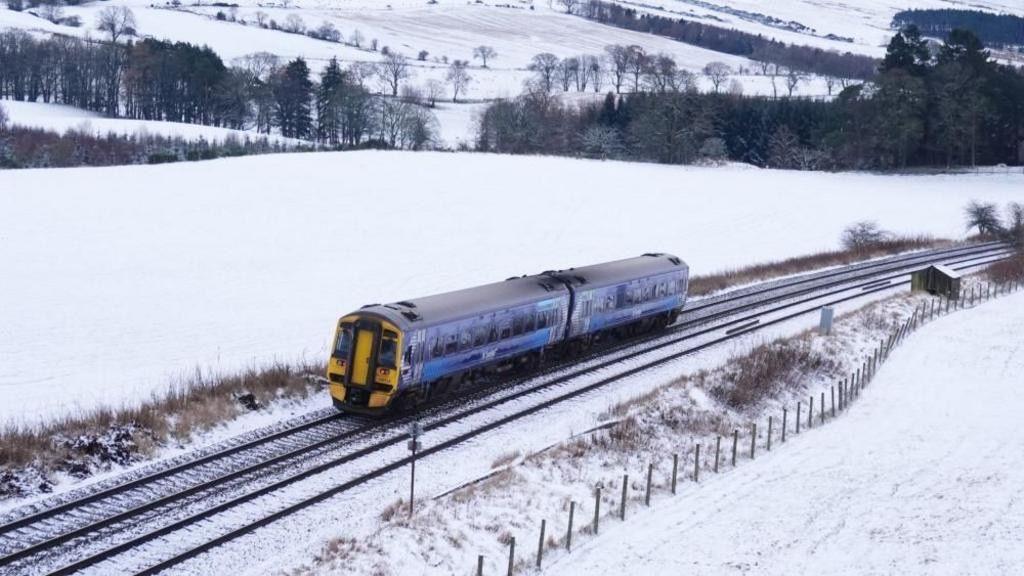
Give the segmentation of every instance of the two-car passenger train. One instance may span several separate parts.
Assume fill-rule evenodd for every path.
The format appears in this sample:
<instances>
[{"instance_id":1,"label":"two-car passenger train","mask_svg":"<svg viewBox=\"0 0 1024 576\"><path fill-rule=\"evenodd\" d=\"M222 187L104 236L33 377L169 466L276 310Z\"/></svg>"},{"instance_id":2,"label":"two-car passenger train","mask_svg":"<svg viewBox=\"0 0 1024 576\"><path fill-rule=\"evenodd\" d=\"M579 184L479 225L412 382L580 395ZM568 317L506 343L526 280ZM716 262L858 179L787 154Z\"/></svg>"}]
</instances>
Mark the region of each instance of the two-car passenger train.
<instances>
[{"instance_id":1,"label":"two-car passenger train","mask_svg":"<svg viewBox=\"0 0 1024 576\"><path fill-rule=\"evenodd\" d=\"M649 254L639 257L579 268L511 278L502 282L385 305L370 305L339 319L328 367L328 379L334 404L339 410L366 413L381 413L393 408L410 409L439 396L453 394L482 377L513 369L527 369L539 365L545 356L575 354L608 336L625 337L667 326L675 321L686 300L689 267L680 259L667 254Z\"/></svg>"}]
</instances>

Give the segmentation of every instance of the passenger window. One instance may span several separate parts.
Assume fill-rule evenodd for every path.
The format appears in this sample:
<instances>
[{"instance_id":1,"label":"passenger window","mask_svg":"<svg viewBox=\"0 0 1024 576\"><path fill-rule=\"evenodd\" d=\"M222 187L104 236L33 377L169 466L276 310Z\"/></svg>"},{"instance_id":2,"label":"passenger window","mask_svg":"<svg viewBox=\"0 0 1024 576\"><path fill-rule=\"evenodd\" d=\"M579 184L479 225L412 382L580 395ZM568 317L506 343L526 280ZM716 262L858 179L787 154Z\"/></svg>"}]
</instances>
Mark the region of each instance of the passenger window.
<instances>
[{"instance_id":1,"label":"passenger window","mask_svg":"<svg viewBox=\"0 0 1024 576\"><path fill-rule=\"evenodd\" d=\"M531 332L535 331L535 312L531 311L527 313L525 323L525 332Z\"/></svg>"},{"instance_id":2,"label":"passenger window","mask_svg":"<svg viewBox=\"0 0 1024 576\"><path fill-rule=\"evenodd\" d=\"M615 296L610 294L606 297L604 310L615 310Z\"/></svg>"},{"instance_id":3,"label":"passenger window","mask_svg":"<svg viewBox=\"0 0 1024 576\"><path fill-rule=\"evenodd\" d=\"M472 335L470 330L466 329L460 333L459 346L459 350L462 351L469 349L471 347L472 339Z\"/></svg>"},{"instance_id":4,"label":"passenger window","mask_svg":"<svg viewBox=\"0 0 1024 576\"><path fill-rule=\"evenodd\" d=\"M537 315L537 329L542 329L547 327L547 323L548 319L547 316L547 312L539 312Z\"/></svg>"},{"instance_id":5,"label":"passenger window","mask_svg":"<svg viewBox=\"0 0 1024 576\"><path fill-rule=\"evenodd\" d=\"M522 316L517 316L513 322L513 335L518 336L522 334L524 329L524 320Z\"/></svg>"},{"instance_id":6,"label":"passenger window","mask_svg":"<svg viewBox=\"0 0 1024 576\"><path fill-rule=\"evenodd\" d=\"M480 326L473 329L473 346L476 347L480 346L486 343L487 339L488 331L487 327Z\"/></svg>"},{"instance_id":7,"label":"passenger window","mask_svg":"<svg viewBox=\"0 0 1024 576\"><path fill-rule=\"evenodd\" d=\"M511 325L506 323L501 327L500 332L500 338L503 340L509 338L511 335Z\"/></svg>"},{"instance_id":8,"label":"passenger window","mask_svg":"<svg viewBox=\"0 0 1024 576\"><path fill-rule=\"evenodd\" d=\"M445 355L454 354L457 350L457 335L453 333L446 336L445 349Z\"/></svg>"},{"instance_id":9,"label":"passenger window","mask_svg":"<svg viewBox=\"0 0 1024 576\"><path fill-rule=\"evenodd\" d=\"M437 358L442 357L444 352L443 339L440 337L433 337L431 340L430 350L431 348L431 358Z\"/></svg>"}]
</instances>

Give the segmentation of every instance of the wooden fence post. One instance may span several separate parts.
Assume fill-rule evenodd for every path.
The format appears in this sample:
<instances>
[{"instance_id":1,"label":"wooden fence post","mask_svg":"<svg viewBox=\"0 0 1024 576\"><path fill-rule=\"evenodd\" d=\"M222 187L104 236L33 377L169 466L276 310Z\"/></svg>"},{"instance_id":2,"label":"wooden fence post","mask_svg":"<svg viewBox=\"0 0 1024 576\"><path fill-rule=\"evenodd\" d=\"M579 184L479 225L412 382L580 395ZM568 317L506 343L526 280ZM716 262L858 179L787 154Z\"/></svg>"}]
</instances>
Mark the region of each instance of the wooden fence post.
<instances>
[{"instance_id":1,"label":"wooden fence post","mask_svg":"<svg viewBox=\"0 0 1024 576\"><path fill-rule=\"evenodd\" d=\"M807 422L807 427L808 429L812 428L813 420L814 398L812 394L809 398L809 402Z\"/></svg>"},{"instance_id":2,"label":"wooden fence post","mask_svg":"<svg viewBox=\"0 0 1024 576\"><path fill-rule=\"evenodd\" d=\"M787 420L788 410L783 407L782 431L781 436L781 442L784 443L786 438L787 428Z\"/></svg>"},{"instance_id":3,"label":"wooden fence post","mask_svg":"<svg viewBox=\"0 0 1024 576\"><path fill-rule=\"evenodd\" d=\"M575 505L576 505L574 501L570 501L570 506L568 526L566 540L566 550L571 551L572 538L573 532L574 517Z\"/></svg>"},{"instance_id":4,"label":"wooden fence post","mask_svg":"<svg viewBox=\"0 0 1024 576\"><path fill-rule=\"evenodd\" d=\"M836 414L836 395L835 384L830 387L831 391L831 407L832 417L835 418Z\"/></svg>"},{"instance_id":5,"label":"wooden fence post","mask_svg":"<svg viewBox=\"0 0 1024 576\"><path fill-rule=\"evenodd\" d=\"M594 534L597 535L599 530L600 507L601 495L601 488L597 486L595 499L594 522Z\"/></svg>"},{"instance_id":6,"label":"wooden fence post","mask_svg":"<svg viewBox=\"0 0 1024 576\"><path fill-rule=\"evenodd\" d=\"M770 452L771 448L772 436L773 418L770 414L768 418L767 439L766 446L766 450Z\"/></svg>"},{"instance_id":7,"label":"wooden fence post","mask_svg":"<svg viewBox=\"0 0 1024 576\"><path fill-rule=\"evenodd\" d=\"M677 491L677 485L678 463L678 454L673 454L673 465L671 483L671 492L674 496Z\"/></svg>"},{"instance_id":8,"label":"wooden fence post","mask_svg":"<svg viewBox=\"0 0 1024 576\"><path fill-rule=\"evenodd\" d=\"M820 401L820 423L824 425L825 417L825 411L826 413L825 404L825 396L824 392L821 392Z\"/></svg>"},{"instance_id":9,"label":"wooden fence post","mask_svg":"<svg viewBox=\"0 0 1024 576\"><path fill-rule=\"evenodd\" d=\"M721 436L717 436L716 441L716 447L714 467L714 472L717 474L719 470L720 450Z\"/></svg>"},{"instance_id":10,"label":"wooden fence post","mask_svg":"<svg viewBox=\"0 0 1024 576\"><path fill-rule=\"evenodd\" d=\"M514 568L515 548L515 537L512 537L510 542L509 555L507 575L512 576Z\"/></svg>"},{"instance_id":11,"label":"wooden fence post","mask_svg":"<svg viewBox=\"0 0 1024 576\"><path fill-rule=\"evenodd\" d=\"M539 542L538 543L538 548L536 562L536 566L538 570L541 568L544 548L544 540L546 528L546 520L542 519Z\"/></svg>"},{"instance_id":12,"label":"wooden fence post","mask_svg":"<svg viewBox=\"0 0 1024 576\"><path fill-rule=\"evenodd\" d=\"M478 559L476 575L479 576L483 576L483 570L484 556L482 555L478 555Z\"/></svg>"},{"instance_id":13,"label":"wooden fence post","mask_svg":"<svg viewBox=\"0 0 1024 576\"><path fill-rule=\"evenodd\" d=\"M737 462L737 455L738 433L738 429L735 429L733 437L732 456L732 466L735 467Z\"/></svg>"},{"instance_id":14,"label":"wooden fence post","mask_svg":"<svg viewBox=\"0 0 1024 576\"><path fill-rule=\"evenodd\" d=\"M752 460L755 458L755 453L756 441L757 433L756 435L757 427L756 422L752 424L752 429L751 441L750 456Z\"/></svg>"},{"instance_id":15,"label":"wooden fence post","mask_svg":"<svg viewBox=\"0 0 1024 576\"><path fill-rule=\"evenodd\" d=\"M802 403L798 402L797 406L795 431L798 435L800 433L801 417L801 404Z\"/></svg>"},{"instance_id":16,"label":"wooden fence post","mask_svg":"<svg viewBox=\"0 0 1024 576\"><path fill-rule=\"evenodd\" d=\"M700 458L701 445L697 444L695 448L695 453L694 476L694 482L699 482Z\"/></svg>"},{"instance_id":17,"label":"wooden fence post","mask_svg":"<svg viewBox=\"0 0 1024 576\"><path fill-rule=\"evenodd\" d=\"M622 492L622 496L620 506L620 518L623 522L625 520L626 500L627 496L628 480L628 474L626 474L623 479Z\"/></svg>"},{"instance_id":18,"label":"wooden fence post","mask_svg":"<svg viewBox=\"0 0 1024 576\"><path fill-rule=\"evenodd\" d=\"M653 463L649 463L646 486L645 495L645 506L650 506L651 488L652 483L653 467Z\"/></svg>"}]
</instances>

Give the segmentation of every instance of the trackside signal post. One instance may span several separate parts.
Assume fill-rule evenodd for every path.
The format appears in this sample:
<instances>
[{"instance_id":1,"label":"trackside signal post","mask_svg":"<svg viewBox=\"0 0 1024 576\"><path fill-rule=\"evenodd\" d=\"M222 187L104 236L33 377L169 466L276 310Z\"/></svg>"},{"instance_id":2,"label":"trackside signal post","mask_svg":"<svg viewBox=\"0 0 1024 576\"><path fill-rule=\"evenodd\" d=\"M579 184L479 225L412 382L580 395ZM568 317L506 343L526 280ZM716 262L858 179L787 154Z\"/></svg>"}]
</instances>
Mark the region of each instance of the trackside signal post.
<instances>
[{"instance_id":1,"label":"trackside signal post","mask_svg":"<svg viewBox=\"0 0 1024 576\"><path fill-rule=\"evenodd\" d=\"M408 431L410 438L407 445L412 454L411 461L410 499L409 513L410 517L413 515L414 507L415 473L416 454L421 447L421 444L418 439L422 433L422 429L417 420L410 424Z\"/></svg>"}]
</instances>

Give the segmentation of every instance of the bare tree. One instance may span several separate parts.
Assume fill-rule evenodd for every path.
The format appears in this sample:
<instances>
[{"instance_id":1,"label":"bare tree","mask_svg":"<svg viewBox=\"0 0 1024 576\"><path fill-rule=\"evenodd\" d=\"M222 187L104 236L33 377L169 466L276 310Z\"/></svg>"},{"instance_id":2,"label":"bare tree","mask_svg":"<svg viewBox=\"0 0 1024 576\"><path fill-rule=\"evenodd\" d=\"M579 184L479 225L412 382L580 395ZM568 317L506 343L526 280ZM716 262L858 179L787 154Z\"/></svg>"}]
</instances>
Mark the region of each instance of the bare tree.
<instances>
[{"instance_id":1,"label":"bare tree","mask_svg":"<svg viewBox=\"0 0 1024 576\"><path fill-rule=\"evenodd\" d=\"M1007 212L1006 225L1008 240L1019 246L1024 243L1024 204L1016 202L1010 202L1007 207ZM0 112L0 128L2 128L2 112Z\"/></svg>"},{"instance_id":2,"label":"bare tree","mask_svg":"<svg viewBox=\"0 0 1024 576\"><path fill-rule=\"evenodd\" d=\"M718 61L713 61L704 66L703 73L709 79L712 84L715 93L719 92L720 88L728 79L732 72L732 70L726 63Z\"/></svg>"},{"instance_id":3,"label":"bare tree","mask_svg":"<svg viewBox=\"0 0 1024 576\"><path fill-rule=\"evenodd\" d=\"M729 87L729 93L734 96L742 96L744 92L744 88L743 83L736 79L731 79Z\"/></svg>"},{"instance_id":4,"label":"bare tree","mask_svg":"<svg viewBox=\"0 0 1024 576\"><path fill-rule=\"evenodd\" d=\"M412 74L408 60L404 55L394 52L389 51L377 68L379 76L384 84L389 87L393 96L397 96L401 82L405 79L409 78Z\"/></svg>"},{"instance_id":5,"label":"bare tree","mask_svg":"<svg viewBox=\"0 0 1024 576\"><path fill-rule=\"evenodd\" d=\"M550 53L542 53L534 56L528 68L536 73L539 88L547 92L552 92L555 73L559 66L560 61L558 57Z\"/></svg>"},{"instance_id":6,"label":"bare tree","mask_svg":"<svg viewBox=\"0 0 1024 576\"><path fill-rule=\"evenodd\" d=\"M651 57L644 71L644 81L650 90L662 93L678 90L677 76L679 71L675 60L665 53L660 53L655 56Z\"/></svg>"},{"instance_id":7,"label":"bare tree","mask_svg":"<svg viewBox=\"0 0 1024 576\"><path fill-rule=\"evenodd\" d=\"M640 88L640 82L641 76L648 66L649 58L640 46L633 45L626 48L629 73L633 76L633 92L639 92Z\"/></svg>"},{"instance_id":8,"label":"bare tree","mask_svg":"<svg viewBox=\"0 0 1024 576\"><path fill-rule=\"evenodd\" d=\"M60 23L63 17L63 8L61 4L55 3L48 3L42 5L39 9L39 16L53 23Z\"/></svg>"},{"instance_id":9,"label":"bare tree","mask_svg":"<svg viewBox=\"0 0 1024 576\"><path fill-rule=\"evenodd\" d=\"M972 200L965 209L965 213L967 220L967 229L970 230L976 227L982 236L991 236L998 235L1002 230L1002 225L999 220L996 204L990 203L986 203Z\"/></svg>"},{"instance_id":10,"label":"bare tree","mask_svg":"<svg viewBox=\"0 0 1024 576\"><path fill-rule=\"evenodd\" d=\"M828 93L830 97L833 93L834 88L837 82L836 78L832 76L826 76L825 81Z\"/></svg>"},{"instance_id":11,"label":"bare tree","mask_svg":"<svg viewBox=\"0 0 1024 576\"><path fill-rule=\"evenodd\" d=\"M285 19L282 29L287 32L298 34L304 33L306 29L306 25L302 17L297 14L291 12Z\"/></svg>"},{"instance_id":12,"label":"bare tree","mask_svg":"<svg viewBox=\"0 0 1024 576\"><path fill-rule=\"evenodd\" d=\"M0 104L0 134L2 134L6 128L9 118L5 108Z\"/></svg>"},{"instance_id":13,"label":"bare tree","mask_svg":"<svg viewBox=\"0 0 1024 576\"><path fill-rule=\"evenodd\" d=\"M844 248L848 250L863 250L879 244L891 238L892 234L881 229L876 222L870 221L861 221L853 224L844 229L841 239L841 243Z\"/></svg>"},{"instance_id":14,"label":"bare tree","mask_svg":"<svg viewBox=\"0 0 1024 576\"><path fill-rule=\"evenodd\" d=\"M112 43L118 42L124 36L130 36L135 34L136 30L136 23L134 15L130 8L122 6L109 6L103 8L99 13L97 17L97 29L108 34Z\"/></svg>"},{"instance_id":15,"label":"bare tree","mask_svg":"<svg viewBox=\"0 0 1024 576\"><path fill-rule=\"evenodd\" d=\"M452 101L457 102L458 97L461 92L465 91L471 81L471 78L468 71L468 62L461 60L453 60L449 67L446 75L446 79L452 88Z\"/></svg>"},{"instance_id":16,"label":"bare tree","mask_svg":"<svg viewBox=\"0 0 1024 576\"><path fill-rule=\"evenodd\" d=\"M786 77L786 85L788 92L788 96L791 98L798 85L806 78L796 70L790 69L790 70Z\"/></svg>"},{"instance_id":17,"label":"bare tree","mask_svg":"<svg viewBox=\"0 0 1024 576\"><path fill-rule=\"evenodd\" d=\"M581 3L581 0L558 0L558 4L564 9L566 14L572 14L575 10Z\"/></svg>"},{"instance_id":18,"label":"bare tree","mask_svg":"<svg viewBox=\"0 0 1024 576\"><path fill-rule=\"evenodd\" d=\"M354 46L361 49L362 44L365 40L363 33L359 29L355 29L351 34L349 42Z\"/></svg>"},{"instance_id":19,"label":"bare tree","mask_svg":"<svg viewBox=\"0 0 1024 576\"><path fill-rule=\"evenodd\" d=\"M436 106L436 102L444 93L444 84L439 80L433 78L428 80L425 85L425 93L428 105L432 108Z\"/></svg>"},{"instance_id":20,"label":"bare tree","mask_svg":"<svg viewBox=\"0 0 1024 576\"><path fill-rule=\"evenodd\" d=\"M587 67L593 88L594 92L597 93L601 91L602 82L604 74L603 61L601 57L592 55L587 57Z\"/></svg>"},{"instance_id":21,"label":"bare tree","mask_svg":"<svg viewBox=\"0 0 1024 576\"><path fill-rule=\"evenodd\" d=\"M268 14L262 11L256 11L254 15L256 22L259 27L264 28L267 26L268 18L269 20Z\"/></svg>"},{"instance_id":22,"label":"bare tree","mask_svg":"<svg viewBox=\"0 0 1024 576\"><path fill-rule=\"evenodd\" d=\"M629 69L630 55L626 47L621 45L611 45L604 47L606 52L609 64L609 74L616 91L616 93L621 93L621 88Z\"/></svg>"},{"instance_id":23,"label":"bare tree","mask_svg":"<svg viewBox=\"0 0 1024 576\"><path fill-rule=\"evenodd\" d=\"M354 62L349 66L348 71L349 75L353 82L361 88L365 88L366 80L377 74L377 65L369 62Z\"/></svg>"},{"instance_id":24,"label":"bare tree","mask_svg":"<svg viewBox=\"0 0 1024 576\"><path fill-rule=\"evenodd\" d=\"M493 59L497 57L497 52L492 46L482 45L474 48L473 55L474 59L480 59L482 62L482 68L488 68L488 60Z\"/></svg>"},{"instance_id":25,"label":"bare tree","mask_svg":"<svg viewBox=\"0 0 1024 576\"><path fill-rule=\"evenodd\" d=\"M570 86L579 82L580 62L576 57L568 57L559 62L556 72L563 91L568 91Z\"/></svg>"}]
</instances>

